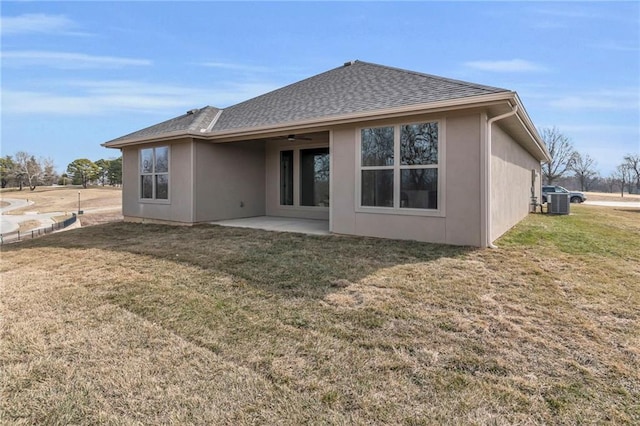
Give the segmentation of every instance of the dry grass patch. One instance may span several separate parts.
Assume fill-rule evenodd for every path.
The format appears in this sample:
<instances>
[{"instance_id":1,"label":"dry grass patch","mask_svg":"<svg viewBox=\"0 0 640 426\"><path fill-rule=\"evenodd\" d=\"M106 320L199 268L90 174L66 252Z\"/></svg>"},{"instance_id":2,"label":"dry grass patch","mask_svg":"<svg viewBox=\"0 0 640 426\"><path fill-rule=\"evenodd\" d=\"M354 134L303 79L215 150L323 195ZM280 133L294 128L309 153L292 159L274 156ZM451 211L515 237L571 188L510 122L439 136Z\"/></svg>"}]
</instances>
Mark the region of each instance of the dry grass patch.
<instances>
[{"instance_id":1,"label":"dry grass patch","mask_svg":"<svg viewBox=\"0 0 640 426\"><path fill-rule=\"evenodd\" d=\"M640 334L640 226L637 213L576 205L570 217L533 215L500 240L498 250L482 250L408 242L346 237L319 237L210 226L188 228L118 223L83 228L2 249L2 331L0 353L3 377L0 402L0 421L10 423L348 424L462 424L640 423Z\"/></svg>"},{"instance_id":2,"label":"dry grass patch","mask_svg":"<svg viewBox=\"0 0 640 426\"><path fill-rule=\"evenodd\" d=\"M0 192L0 198L26 199L34 202L34 204L23 208L10 211L6 214L22 214L28 211L37 211L41 213L63 211L73 212L78 210L78 192L80 192L81 205L81 209L102 209L106 208L121 209L122 197L122 193L121 188L101 187L80 188L54 187L37 187L34 191L24 190L20 191L16 190L4 190Z\"/></svg>"},{"instance_id":3,"label":"dry grass patch","mask_svg":"<svg viewBox=\"0 0 640 426\"><path fill-rule=\"evenodd\" d=\"M626 194L622 197L619 192L617 193L588 192L585 192L585 195L589 201L612 201L635 202L640 202L640 195L636 194Z\"/></svg>"}]
</instances>

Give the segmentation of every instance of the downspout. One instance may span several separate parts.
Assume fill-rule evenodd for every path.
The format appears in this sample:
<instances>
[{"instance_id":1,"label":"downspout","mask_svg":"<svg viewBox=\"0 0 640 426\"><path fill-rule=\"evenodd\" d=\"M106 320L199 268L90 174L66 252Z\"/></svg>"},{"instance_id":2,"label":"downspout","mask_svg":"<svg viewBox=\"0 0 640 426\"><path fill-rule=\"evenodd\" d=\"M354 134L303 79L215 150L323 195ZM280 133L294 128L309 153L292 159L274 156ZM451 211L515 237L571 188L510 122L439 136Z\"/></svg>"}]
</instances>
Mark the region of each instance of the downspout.
<instances>
[{"instance_id":1,"label":"downspout","mask_svg":"<svg viewBox=\"0 0 640 426\"><path fill-rule=\"evenodd\" d=\"M491 171L492 145L492 124L497 121L507 118L517 113L518 109L518 105L517 104L513 106L511 111L491 118L487 122L487 127L485 167L486 169L484 186L486 199L485 202L485 220L486 238L485 243L488 248L497 248L492 242L492 237L491 198L491 189L492 175Z\"/></svg>"}]
</instances>

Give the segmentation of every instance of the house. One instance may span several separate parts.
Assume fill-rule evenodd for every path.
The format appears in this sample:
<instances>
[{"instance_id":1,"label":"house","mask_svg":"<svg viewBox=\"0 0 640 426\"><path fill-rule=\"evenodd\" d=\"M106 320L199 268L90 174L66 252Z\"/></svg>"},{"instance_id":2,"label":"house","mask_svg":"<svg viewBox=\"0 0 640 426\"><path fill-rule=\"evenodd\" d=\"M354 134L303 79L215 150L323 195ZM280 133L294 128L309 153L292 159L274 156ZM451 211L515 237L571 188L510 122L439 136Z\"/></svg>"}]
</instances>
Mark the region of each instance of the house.
<instances>
[{"instance_id":1,"label":"house","mask_svg":"<svg viewBox=\"0 0 640 426\"><path fill-rule=\"evenodd\" d=\"M331 70L224 109L207 106L103 144L123 151L123 214L126 221L195 224L242 217L269 216L326 220L331 233L486 247L530 212L532 196L540 197L540 164L550 156L516 92L512 91L354 60Z\"/></svg>"}]
</instances>

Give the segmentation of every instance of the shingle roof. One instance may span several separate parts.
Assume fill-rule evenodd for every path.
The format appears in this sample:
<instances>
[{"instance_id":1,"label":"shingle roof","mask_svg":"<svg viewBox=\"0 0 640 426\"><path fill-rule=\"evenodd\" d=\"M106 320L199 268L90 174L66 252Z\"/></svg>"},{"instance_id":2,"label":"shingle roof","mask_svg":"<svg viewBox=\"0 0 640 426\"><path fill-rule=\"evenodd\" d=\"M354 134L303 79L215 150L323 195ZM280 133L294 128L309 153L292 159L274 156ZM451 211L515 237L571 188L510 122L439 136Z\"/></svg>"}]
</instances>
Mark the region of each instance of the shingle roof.
<instances>
[{"instance_id":1,"label":"shingle roof","mask_svg":"<svg viewBox=\"0 0 640 426\"><path fill-rule=\"evenodd\" d=\"M503 92L508 90L465 82L359 61L354 61L345 65L246 101L225 109L213 129L215 131L262 126L369 111L463 98L473 96Z\"/></svg>"},{"instance_id":2,"label":"shingle roof","mask_svg":"<svg viewBox=\"0 0 640 426\"><path fill-rule=\"evenodd\" d=\"M149 138L182 131L186 133L200 132L202 129L206 129L221 110L215 107L207 106L206 107L191 110L180 116L174 118L115 139L109 142L118 142L131 139Z\"/></svg>"},{"instance_id":3,"label":"shingle roof","mask_svg":"<svg viewBox=\"0 0 640 426\"><path fill-rule=\"evenodd\" d=\"M349 114L422 104L504 92L509 90L456 80L354 60L339 67L221 110L210 106L190 111L186 114L110 141L106 144L158 137L180 133L198 133L214 124L206 134L213 134L217 132L294 123L298 121L337 117Z\"/></svg>"}]
</instances>

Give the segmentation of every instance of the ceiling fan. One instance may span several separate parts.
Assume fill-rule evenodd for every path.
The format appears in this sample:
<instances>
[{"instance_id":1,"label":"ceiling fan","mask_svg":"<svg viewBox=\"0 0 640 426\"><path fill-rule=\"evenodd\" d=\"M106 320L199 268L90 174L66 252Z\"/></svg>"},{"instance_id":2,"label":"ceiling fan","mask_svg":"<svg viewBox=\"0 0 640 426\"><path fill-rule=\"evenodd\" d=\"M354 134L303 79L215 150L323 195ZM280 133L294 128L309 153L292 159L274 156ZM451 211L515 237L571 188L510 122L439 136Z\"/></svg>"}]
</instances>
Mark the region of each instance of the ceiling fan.
<instances>
[{"instance_id":1,"label":"ceiling fan","mask_svg":"<svg viewBox=\"0 0 640 426\"><path fill-rule=\"evenodd\" d=\"M299 136L294 135L296 134L290 134L290 135L278 137L276 139L280 140L297 141L301 140L310 141L313 139L309 137Z\"/></svg>"}]
</instances>

